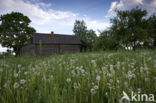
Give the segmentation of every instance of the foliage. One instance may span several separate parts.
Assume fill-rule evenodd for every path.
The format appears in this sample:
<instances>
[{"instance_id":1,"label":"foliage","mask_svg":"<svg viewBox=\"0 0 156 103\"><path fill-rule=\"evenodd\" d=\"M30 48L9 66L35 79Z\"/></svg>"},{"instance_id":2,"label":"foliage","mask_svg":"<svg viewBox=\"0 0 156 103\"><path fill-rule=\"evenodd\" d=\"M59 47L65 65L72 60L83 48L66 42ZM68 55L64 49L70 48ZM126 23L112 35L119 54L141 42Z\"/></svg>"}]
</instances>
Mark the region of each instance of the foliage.
<instances>
[{"instance_id":1,"label":"foliage","mask_svg":"<svg viewBox=\"0 0 156 103\"><path fill-rule=\"evenodd\" d=\"M146 43L145 41L146 45L147 45L151 47L156 47L156 14L154 14L151 16L150 17L148 20L148 33L149 33ZM152 41L153 41L153 42L152 43Z\"/></svg>"},{"instance_id":2,"label":"foliage","mask_svg":"<svg viewBox=\"0 0 156 103\"><path fill-rule=\"evenodd\" d=\"M29 26L29 24L31 21L28 17L23 15L22 13L16 12L11 12L13 13L2 15L0 17L0 22L1 20L0 29L0 43L5 47L12 48L16 55L19 55L20 54L20 50L22 46L26 44L31 43L32 39L32 33L36 32L35 31L35 29Z\"/></svg>"},{"instance_id":3,"label":"foliage","mask_svg":"<svg viewBox=\"0 0 156 103\"><path fill-rule=\"evenodd\" d=\"M126 51L118 52L119 51L112 52L100 52L90 53L72 54L74 55L69 54L50 57L34 58L12 58L0 59L0 103L119 103L119 101L123 96L122 92L125 91L129 95L133 91L140 94L155 94L156 86L156 51L146 51L124 52Z\"/></svg>"},{"instance_id":4,"label":"foliage","mask_svg":"<svg viewBox=\"0 0 156 103\"><path fill-rule=\"evenodd\" d=\"M132 47L134 50L138 45L139 47L141 42L145 42L145 38L146 39L148 34L147 31L147 20L145 18L146 14L147 16L147 11L145 10L139 9L141 8L136 7L129 11L128 10L126 11L122 11L118 10L116 11L117 15L116 17L111 20L112 24L111 30L113 31L113 35L114 34L116 39L118 40L119 44L125 47Z\"/></svg>"},{"instance_id":5,"label":"foliage","mask_svg":"<svg viewBox=\"0 0 156 103\"><path fill-rule=\"evenodd\" d=\"M106 30L102 32L100 32L100 35L96 40L94 44L94 49L97 50L112 50L117 49L118 45L116 39L115 40L114 36L110 30Z\"/></svg>"},{"instance_id":6,"label":"foliage","mask_svg":"<svg viewBox=\"0 0 156 103\"><path fill-rule=\"evenodd\" d=\"M80 40L82 44L81 47L81 52L82 50L86 51L87 49L92 50L93 46L93 44L97 36L96 37L95 31L91 30L87 30L87 27L84 21L82 20L83 21L77 20L76 20L74 24L73 33L74 31L75 35L77 35Z\"/></svg>"}]
</instances>

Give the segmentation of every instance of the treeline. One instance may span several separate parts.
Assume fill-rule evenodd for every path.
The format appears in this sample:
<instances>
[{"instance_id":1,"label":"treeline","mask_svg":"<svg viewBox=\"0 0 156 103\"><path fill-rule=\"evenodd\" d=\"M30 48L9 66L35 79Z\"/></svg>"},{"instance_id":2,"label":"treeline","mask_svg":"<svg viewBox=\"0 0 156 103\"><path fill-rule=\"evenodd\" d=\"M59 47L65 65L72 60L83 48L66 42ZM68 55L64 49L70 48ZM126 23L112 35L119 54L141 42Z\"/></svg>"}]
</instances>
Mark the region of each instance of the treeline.
<instances>
[{"instance_id":1,"label":"treeline","mask_svg":"<svg viewBox=\"0 0 156 103\"><path fill-rule=\"evenodd\" d=\"M138 7L137 7L130 10L123 11L119 10L116 10L116 16L109 21L111 21L111 25L107 30L101 31L99 36L96 35L95 31L91 30L88 30L86 25L84 21L78 20L75 21L74 26L73 32L78 36L82 43L81 50L81 51L92 50L110 50L125 49L129 49L134 50L140 48L152 49L156 48L156 15L154 14L149 17L147 15L147 11L142 9Z\"/></svg>"}]
</instances>

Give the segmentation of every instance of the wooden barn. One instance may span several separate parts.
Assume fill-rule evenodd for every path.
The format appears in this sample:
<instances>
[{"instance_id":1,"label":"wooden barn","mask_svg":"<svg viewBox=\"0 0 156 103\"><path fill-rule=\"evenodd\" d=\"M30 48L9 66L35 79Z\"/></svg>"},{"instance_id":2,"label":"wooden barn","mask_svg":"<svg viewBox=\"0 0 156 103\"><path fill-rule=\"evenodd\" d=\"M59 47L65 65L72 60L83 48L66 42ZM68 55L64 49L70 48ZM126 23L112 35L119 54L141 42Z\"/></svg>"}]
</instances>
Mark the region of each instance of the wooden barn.
<instances>
[{"instance_id":1,"label":"wooden barn","mask_svg":"<svg viewBox=\"0 0 156 103\"><path fill-rule=\"evenodd\" d=\"M50 34L40 33L34 33L33 36L33 40L32 44L28 44L23 46L21 49L20 55L23 56L40 56L40 55L44 56L58 54L69 53L73 53L78 52L80 51L80 47L81 43L77 36L75 35L70 35L54 34L52 31Z\"/></svg>"}]
</instances>

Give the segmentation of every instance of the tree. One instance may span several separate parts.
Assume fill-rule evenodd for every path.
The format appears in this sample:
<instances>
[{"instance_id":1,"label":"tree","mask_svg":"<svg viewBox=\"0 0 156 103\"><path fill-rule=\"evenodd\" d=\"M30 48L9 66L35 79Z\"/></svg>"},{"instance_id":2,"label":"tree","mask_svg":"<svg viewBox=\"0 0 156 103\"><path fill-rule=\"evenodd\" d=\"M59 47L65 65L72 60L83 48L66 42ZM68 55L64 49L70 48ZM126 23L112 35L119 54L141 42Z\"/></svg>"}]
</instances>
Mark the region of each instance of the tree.
<instances>
[{"instance_id":1,"label":"tree","mask_svg":"<svg viewBox=\"0 0 156 103\"><path fill-rule=\"evenodd\" d=\"M80 40L82 44L81 45L81 52L82 50L86 51L87 49L92 50L93 44L96 37L95 31L91 30L87 30L87 27L84 21L82 20L83 21L77 20L76 20L74 24L73 33L74 31L75 35L77 35Z\"/></svg>"},{"instance_id":2,"label":"tree","mask_svg":"<svg viewBox=\"0 0 156 103\"><path fill-rule=\"evenodd\" d=\"M114 34L113 36L111 30L106 30L101 32L100 31L100 36L95 40L94 47L95 50L112 50L117 49L118 45L118 44L115 38L114 39Z\"/></svg>"},{"instance_id":3,"label":"tree","mask_svg":"<svg viewBox=\"0 0 156 103\"><path fill-rule=\"evenodd\" d=\"M93 46L97 37L97 36L94 30L90 29L92 30L87 30L86 38L87 42L86 40L87 43L86 43L89 50L92 50L93 48Z\"/></svg>"},{"instance_id":4,"label":"tree","mask_svg":"<svg viewBox=\"0 0 156 103\"><path fill-rule=\"evenodd\" d=\"M152 47L156 47L156 14L153 14L153 15L149 17L148 22L148 34L149 32L148 38L146 44L147 42L147 45L151 47L152 45Z\"/></svg>"},{"instance_id":5,"label":"tree","mask_svg":"<svg viewBox=\"0 0 156 103\"><path fill-rule=\"evenodd\" d=\"M1 15L0 18L1 23L0 26L0 44L1 42L2 46L6 47L14 49L13 50L14 53L15 51L16 56L19 55L20 55L20 50L23 45L27 44L32 42L32 35L35 31L35 29L29 26L29 24L31 21L28 17L23 15L22 13L16 12L11 12L13 13Z\"/></svg>"},{"instance_id":6,"label":"tree","mask_svg":"<svg viewBox=\"0 0 156 103\"><path fill-rule=\"evenodd\" d=\"M115 38L119 41L117 42L124 47L132 47L134 49L139 46L142 44L140 43L144 43L146 38L147 38L148 32L147 34L147 29L146 24L147 26L147 20L145 18L146 14L147 16L147 11L145 10L143 10L138 7L136 7L129 11L127 10L128 11L123 11L117 10L117 12L116 10L117 16L111 20L112 24L111 31L112 29L114 36L115 34Z\"/></svg>"}]
</instances>

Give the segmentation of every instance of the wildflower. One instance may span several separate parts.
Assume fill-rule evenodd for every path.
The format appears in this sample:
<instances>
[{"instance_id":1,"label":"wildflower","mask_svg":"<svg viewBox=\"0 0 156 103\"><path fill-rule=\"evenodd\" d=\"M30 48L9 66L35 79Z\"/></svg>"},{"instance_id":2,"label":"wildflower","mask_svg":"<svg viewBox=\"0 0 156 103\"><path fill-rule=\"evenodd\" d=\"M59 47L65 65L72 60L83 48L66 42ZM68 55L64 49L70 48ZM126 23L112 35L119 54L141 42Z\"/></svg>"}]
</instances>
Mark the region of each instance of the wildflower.
<instances>
[{"instance_id":1,"label":"wildflower","mask_svg":"<svg viewBox=\"0 0 156 103\"><path fill-rule=\"evenodd\" d=\"M127 88L128 87L128 83L126 82L124 82L124 84Z\"/></svg>"},{"instance_id":2,"label":"wildflower","mask_svg":"<svg viewBox=\"0 0 156 103\"><path fill-rule=\"evenodd\" d=\"M75 82L74 84L74 88L80 88L80 84Z\"/></svg>"},{"instance_id":3,"label":"wildflower","mask_svg":"<svg viewBox=\"0 0 156 103\"><path fill-rule=\"evenodd\" d=\"M0 68L0 72L4 71L2 70L4 69Z\"/></svg>"},{"instance_id":4,"label":"wildflower","mask_svg":"<svg viewBox=\"0 0 156 103\"><path fill-rule=\"evenodd\" d=\"M15 82L13 87L16 88L20 87L18 86L20 85L16 82Z\"/></svg>"},{"instance_id":5,"label":"wildflower","mask_svg":"<svg viewBox=\"0 0 156 103\"><path fill-rule=\"evenodd\" d=\"M116 82L119 83L120 82L117 78Z\"/></svg>"},{"instance_id":6,"label":"wildflower","mask_svg":"<svg viewBox=\"0 0 156 103\"><path fill-rule=\"evenodd\" d=\"M24 72L24 75L27 75L28 73L29 72Z\"/></svg>"},{"instance_id":7,"label":"wildflower","mask_svg":"<svg viewBox=\"0 0 156 103\"><path fill-rule=\"evenodd\" d=\"M21 81L20 79L20 84L25 84L26 80L22 79Z\"/></svg>"},{"instance_id":8,"label":"wildflower","mask_svg":"<svg viewBox=\"0 0 156 103\"><path fill-rule=\"evenodd\" d=\"M138 88L138 93L142 92L141 91L141 88Z\"/></svg>"},{"instance_id":9,"label":"wildflower","mask_svg":"<svg viewBox=\"0 0 156 103\"><path fill-rule=\"evenodd\" d=\"M20 66L22 65L18 64L18 68L22 67Z\"/></svg>"},{"instance_id":10,"label":"wildflower","mask_svg":"<svg viewBox=\"0 0 156 103\"><path fill-rule=\"evenodd\" d=\"M96 78L97 81L100 81L101 79L102 78L98 75Z\"/></svg>"},{"instance_id":11,"label":"wildflower","mask_svg":"<svg viewBox=\"0 0 156 103\"><path fill-rule=\"evenodd\" d=\"M91 63L95 63L95 60L91 60Z\"/></svg>"},{"instance_id":12,"label":"wildflower","mask_svg":"<svg viewBox=\"0 0 156 103\"><path fill-rule=\"evenodd\" d=\"M127 78L129 79L133 79L131 78L135 77L135 73L134 75L131 71L128 71Z\"/></svg>"},{"instance_id":13,"label":"wildflower","mask_svg":"<svg viewBox=\"0 0 156 103\"><path fill-rule=\"evenodd\" d=\"M14 77L18 77L18 73L14 73Z\"/></svg>"},{"instance_id":14,"label":"wildflower","mask_svg":"<svg viewBox=\"0 0 156 103\"><path fill-rule=\"evenodd\" d=\"M108 97L108 92L107 93L106 91L105 96Z\"/></svg>"},{"instance_id":15,"label":"wildflower","mask_svg":"<svg viewBox=\"0 0 156 103\"><path fill-rule=\"evenodd\" d=\"M67 78L66 80L68 83L71 82L71 78Z\"/></svg>"},{"instance_id":16,"label":"wildflower","mask_svg":"<svg viewBox=\"0 0 156 103\"><path fill-rule=\"evenodd\" d=\"M6 83L2 86L5 88L9 87L8 86L8 83Z\"/></svg>"},{"instance_id":17,"label":"wildflower","mask_svg":"<svg viewBox=\"0 0 156 103\"><path fill-rule=\"evenodd\" d=\"M145 81L148 81L148 78L146 76Z\"/></svg>"},{"instance_id":18,"label":"wildflower","mask_svg":"<svg viewBox=\"0 0 156 103\"><path fill-rule=\"evenodd\" d=\"M108 81L111 83L113 83L113 80L111 79Z\"/></svg>"},{"instance_id":19,"label":"wildflower","mask_svg":"<svg viewBox=\"0 0 156 103\"><path fill-rule=\"evenodd\" d=\"M94 94L92 95L96 94L96 90L92 88L91 90L91 94Z\"/></svg>"},{"instance_id":20,"label":"wildflower","mask_svg":"<svg viewBox=\"0 0 156 103\"><path fill-rule=\"evenodd\" d=\"M82 75L85 71L84 69L81 69L81 70Z\"/></svg>"},{"instance_id":21,"label":"wildflower","mask_svg":"<svg viewBox=\"0 0 156 103\"><path fill-rule=\"evenodd\" d=\"M94 87L95 91L96 90L99 88L96 84Z\"/></svg>"}]
</instances>

